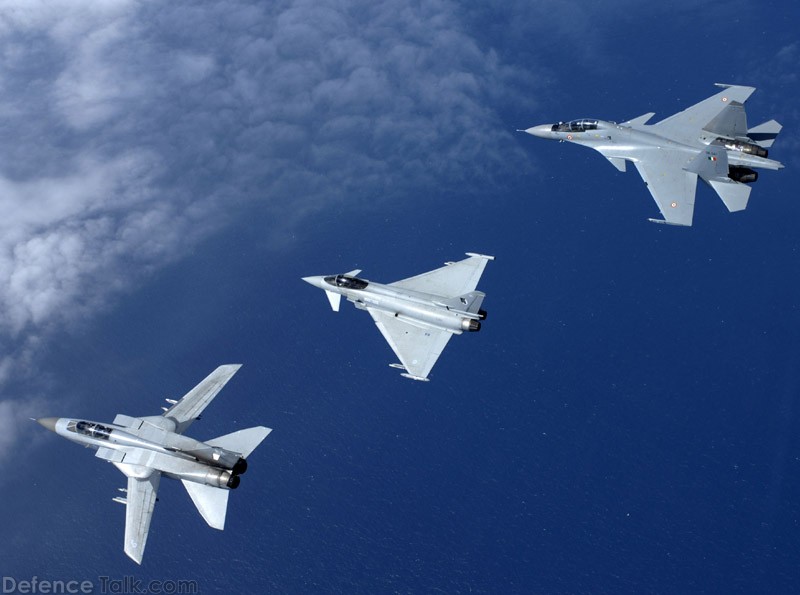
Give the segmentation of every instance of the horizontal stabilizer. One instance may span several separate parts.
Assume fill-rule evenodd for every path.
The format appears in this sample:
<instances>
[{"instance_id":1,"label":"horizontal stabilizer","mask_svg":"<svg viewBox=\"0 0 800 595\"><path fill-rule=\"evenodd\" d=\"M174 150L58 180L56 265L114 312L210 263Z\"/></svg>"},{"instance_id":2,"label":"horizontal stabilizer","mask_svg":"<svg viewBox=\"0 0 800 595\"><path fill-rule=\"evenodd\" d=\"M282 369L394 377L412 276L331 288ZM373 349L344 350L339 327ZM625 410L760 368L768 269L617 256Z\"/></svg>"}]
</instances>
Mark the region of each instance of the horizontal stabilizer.
<instances>
[{"instance_id":1,"label":"horizontal stabilizer","mask_svg":"<svg viewBox=\"0 0 800 595\"><path fill-rule=\"evenodd\" d=\"M748 130L747 135L751 140L760 146L766 148L771 147L782 128L781 124L774 120L770 120L770 121L763 123Z\"/></svg>"},{"instance_id":2,"label":"horizontal stabilizer","mask_svg":"<svg viewBox=\"0 0 800 595\"><path fill-rule=\"evenodd\" d=\"M206 444L241 454L245 459L256 449L272 430L262 426L258 426L245 429L212 439L207 441Z\"/></svg>"},{"instance_id":3,"label":"horizontal stabilizer","mask_svg":"<svg viewBox=\"0 0 800 595\"><path fill-rule=\"evenodd\" d=\"M707 181L720 197L730 212L742 211L746 208L751 190L751 186L731 180L727 181L713 180Z\"/></svg>"},{"instance_id":4,"label":"horizontal stabilizer","mask_svg":"<svg viewBox=\"0 0 800 595\"><path fill-rule=\"evenodd\" d=\"M185 480L181 480L197 509L209 526L216 529L223 530L226 518L229 490L224 489L201 484Z\"/></svg>"},{"instance_id":5,"label":"horizontal stabilizer","mask_svg":"<svg viewBox=\"0 0 800 595\"><path fill-rule=\"evenodd\" d=\"M655 114L655 112L650 112L627 121L619 125L623 126L642 125L647 123Z\"/></svg>"},{"instance_id":6,"label":"horizontal stabilizer","mask_svg":"<svg viewBox=\"0 0 800 595\"><path fill-rule=\"evenodd\" d=\"M331 291L325 290L326 295L331 306L334 312L338 312L340 308L341 294Z\"/></svg>"}]
</instances>

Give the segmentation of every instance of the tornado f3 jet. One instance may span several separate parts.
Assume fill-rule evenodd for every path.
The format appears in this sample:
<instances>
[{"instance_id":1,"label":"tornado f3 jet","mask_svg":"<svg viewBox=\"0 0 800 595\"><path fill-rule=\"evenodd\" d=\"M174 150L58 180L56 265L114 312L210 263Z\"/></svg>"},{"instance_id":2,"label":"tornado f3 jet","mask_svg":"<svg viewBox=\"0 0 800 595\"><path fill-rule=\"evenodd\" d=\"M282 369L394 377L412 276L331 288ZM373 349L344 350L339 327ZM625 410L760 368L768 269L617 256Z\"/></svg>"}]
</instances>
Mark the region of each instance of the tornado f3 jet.
<instances>
[{"instance_id":1,"label":"tornado f3 jet","mask_svg":"<svg viewBox=\"0 0 800 595\"><path fill-rule=\"evenodd\" d=\"M655 113L648 113L620 124L594 119L586 119L535 126L524 131L537 137L571 142L593 148L602 154L620 171L626 171L626 161L633 162L662 213L664 220L649 219L653 222L687 226L692 225L697 176L716 191L730 212L740 211L746 208L751 189L749 185L757 180L758 174L753 168L776 170L783 168L782 163L768 158L768 151L783 126L773 120L748 129L744 104L756 88L744 86L717 84L723 91L653 125L646 124Z\"/></svg>"},{"instance_id":2,"label":"tornado f3 jet","mask_svg":"<svg viewBox=\"0 0 800 595\"><path fill-rule=\"evenodd\" d=\"M453 335L479 331L487 313L480 308L486 294L475 290L486 265L494 257L467 252L469 258L456 262L447 262L444 267L386 285L368 281L356 276L362 271L356 270L341 275L304 277L303 280L325 291L332 309L338 313L342 294L359 309L367 311L401 362L389 365L405 371L401 376L420 381L429 381L428 375L450 339Z\"/></svg>"},{"instance_id":3,"label":"tornado f3 jet","mask_svg":"<svg viewBox=\"0 0 800 595\"><path fill-rule=\"evenodd\" d=\"M224 529L229 491L238 487L240 478L247 468L247 458L272 430L265 427L252 427L203 442L182 435L241 366L235 364L220 366L179 401L167 399L171 406L162 415L139 418L118 414L111 424L68 418L41 418L36 420L39 424L65 438L96 450L96 456L112 463L127 476L127 489L119 489L126 495L112 500L126 505L124 552L136 562L141 563L162 475L181 480L201 515L212 528Z\"/></svg>"}]
</instances>

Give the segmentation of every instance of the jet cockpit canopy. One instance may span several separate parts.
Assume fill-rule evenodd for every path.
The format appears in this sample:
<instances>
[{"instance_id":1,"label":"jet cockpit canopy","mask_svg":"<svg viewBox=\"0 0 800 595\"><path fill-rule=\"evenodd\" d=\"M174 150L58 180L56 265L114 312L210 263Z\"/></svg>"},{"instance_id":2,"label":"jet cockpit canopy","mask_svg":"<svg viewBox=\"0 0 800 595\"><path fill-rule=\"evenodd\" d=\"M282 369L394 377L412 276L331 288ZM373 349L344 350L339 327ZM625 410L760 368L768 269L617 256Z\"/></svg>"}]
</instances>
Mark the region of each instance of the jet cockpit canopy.
<instances>
[{"instance_id":1,"label":"jet cockpit canopy","mask_svg":"<svg viewBox=\"0 0 800 595\"><path fill-rule=\"evenodd\" d=\"M559 122L558 124L554 124L552 128L552 132L583 132L591 130L596 130L598 127L598 120L594 119L581 119L568 122Z\"/></svg>"},{"instance_id":2,"label":"jet cockpit canopy","mask_svg":"<svg viewBox=\"0 0 800 595\"><path fill-rule=\"evenodd\" d=\"M67 430L83 434L89 437L108 440L113 429L102 425L102 424L84 421L71 420L67 425Z\"/></svg>"},{"instance_id":3,"label":"jet cockpit canopy","mask_svg":"<svg viewBox=\"0 0 800 595\"><path fill-rule=\"evenodd\" d=\"M348 289L354 289L359 290L364 289L368 286L368 282L353 276L347 275L338 275L334 276L328 276L323 279L329 284Z\"/></svg>"}]
</instances>

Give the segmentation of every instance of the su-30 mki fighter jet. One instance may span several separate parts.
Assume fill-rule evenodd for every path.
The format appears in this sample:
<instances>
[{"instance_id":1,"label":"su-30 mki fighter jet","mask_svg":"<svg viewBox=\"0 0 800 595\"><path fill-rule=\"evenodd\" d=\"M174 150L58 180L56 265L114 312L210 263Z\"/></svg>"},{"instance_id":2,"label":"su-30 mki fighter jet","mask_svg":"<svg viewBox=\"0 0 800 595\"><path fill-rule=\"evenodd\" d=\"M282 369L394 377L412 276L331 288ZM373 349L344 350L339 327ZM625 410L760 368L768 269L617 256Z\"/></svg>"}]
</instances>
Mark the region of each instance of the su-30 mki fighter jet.
<instances>
[{"instance_id":1,"label":"su-30 mki fighter jet","mask_svg":"<svg viewBox=\"0 0 800 595\"><path fill-rule=\"evenodd\" d=\"M180 479L203 518L213 528L223 530L225 521L229 491L238 487L241 475L247 470L247 458L272 430L259 426L242 430L203 442L184 436L184 432L214 398L241 366L235 364L220 366L179 401L166 399L172 405L162 415L138 418L119 414L111 424L68 418L40 418L35 421L64 438L97 450L96 456L112 463L128 477L127 489L120 489L126 496L112 499L126 505L124 552L141 565L161 476Z\"/></svg>"},{"instance_id":2,"label":"su-30 mki fighter jet","mask_svg":"<svg viewBox=\"0 0 800 595\"><path fill-rule=\"evenodd\" d=\"M480 308L486 294L475 290L488 260L495 260L492 256L468 253L469 258L456 262L447 262L444 267L386 285L368 281L356 276L362 271L356 270L341 275L304 277L303 280L325 291L332 309L338 313L342 294L359 309L367 310L401 362L390 366L404 370L403 376L416 380L427 381L430 372L452 335L478 331L487 313Z\"/></svg>"},{"instance_id":3,"label":"su-30 mki fighter jet","mask_svg":"<svg viewBox=\"0 0 800 595\"><path fill-rule=\"evenodd\" d=\"M755 91L753 87L717 84L723 91L653 125L646 124L655 113L648 113L620 124L594 119L585 119L535 126L524 131L537 137L571 142L593 148L602 154L620 171L626 171L626 161L633 162L665 219L652 222L688 226L692 225L697 176L714 189L731 212L746 209L751 189L749 185L757 180L758 175L754 168L777 170L783 167L782 163L768 158L768 151L782 127L775 119L748 129L744 105L745 101Z\"/></svg>"}]
</instances>

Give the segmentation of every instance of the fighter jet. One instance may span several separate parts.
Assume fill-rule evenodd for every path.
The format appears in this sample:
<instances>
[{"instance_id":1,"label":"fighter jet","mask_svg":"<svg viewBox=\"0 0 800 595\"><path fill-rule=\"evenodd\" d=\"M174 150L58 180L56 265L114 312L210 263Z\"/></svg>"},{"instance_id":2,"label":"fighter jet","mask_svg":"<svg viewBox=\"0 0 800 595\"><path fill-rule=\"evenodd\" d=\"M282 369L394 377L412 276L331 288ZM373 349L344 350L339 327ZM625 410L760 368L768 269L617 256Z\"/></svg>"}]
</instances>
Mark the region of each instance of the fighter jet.
<instances>
[{"instance_id":1,"label":"fighter jet","mask_svg":"<svg viewBox=\"0 0 800 595\"><path fill-rule=\"evenodd\" d=\"M96 450L96 456L112 463L128 477L124 497L116 497L112 500L126 505L124 551L134 561L141 565L161 476L180 479L200 514L213 529L224 529L229 491L237 488L247 468L247 458L272 430L261 426L245 429L203 442L183 435L241 366L234 364L220 366L179 401L166 399L171 405L161 416L135 417L119 414L111 424L80 419L48 417L35 420L44 427L67 439Z\"/></svg>"},{"instance_id":2,"label":"fighter jet","mask_svg":"<svg viewBox=\"0 0 800 595\"><path fill-rule=\"evenodd\" d=\"M691 226L695 201L696 181L698 177L714 189L730 212L740 211L746 208L751 189L749 185L757 180L758 174L753 168L776 170L783 168L782 163L768 158L768 152L782 127L774 119L749 129L747 125L744 103L756 88L718 83L723 91L655 124L646 124L655 114L651 112L620 124L596 119L583 119L531 127L524 131L537 137L571 142L590 147L601 153L620 171L625 172L627 160L633 162L662 213L663 219L648 219L656 223Z\"/></svg>"},{"instance_id":3,"label":"fighter jet","mask_svg":"<svg viewBox=\"0 0 800 595\"><path fill-rule=\"evenodd\" d=\"M456 334L479 331L487 313L480 308L486 294L475 290L488 260L494 260L493 256L471 253L466 253L469 258L456 262L447 262L444 267L386 285L356 277L362 270L355 270L339 275L304 277L303 280L325 291L332 309L338 313L342 294L359 309L367 311L401 362L390 364L394 368L404 370L402 376L419 381L429 381L428 375L451 337Z\"/></svg>"}]
</instances>

